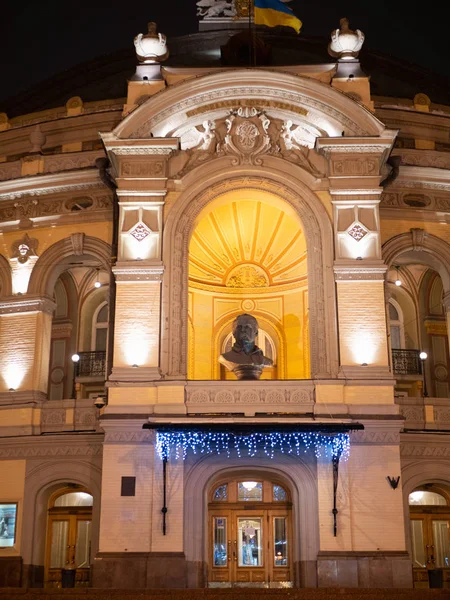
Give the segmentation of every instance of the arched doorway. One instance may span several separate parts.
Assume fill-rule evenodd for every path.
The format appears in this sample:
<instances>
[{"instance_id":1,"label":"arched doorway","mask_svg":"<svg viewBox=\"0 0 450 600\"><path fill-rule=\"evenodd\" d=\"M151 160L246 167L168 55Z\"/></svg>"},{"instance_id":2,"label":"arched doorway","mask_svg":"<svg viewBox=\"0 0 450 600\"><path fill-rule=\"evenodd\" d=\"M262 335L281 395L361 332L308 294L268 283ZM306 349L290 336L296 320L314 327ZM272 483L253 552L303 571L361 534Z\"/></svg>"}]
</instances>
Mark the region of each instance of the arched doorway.
<instances>
[{"instance_id":1,"label":"arched doorway","mask_svg":"<svg viewBox=\"0 0 450 600\"><path fill-rule=\"evenodd\" d=\"M293 571L292 525L291 521L292 503L289 491L284 484L275 480L262 478L260 474L252 478L232 478L218 481L210 488L208 502L208 587L226 587L241 586L264 587L292 587Z\"/></svg>"},{"instance_id":2,"label":"arched doorway","mask_svg":"<svg viewBox=\"0 0 450 600\"><path fill-rule=\"evenodd\" d=\"M58 490L51 497L49 502L45 560L45 587L53 587L60 588L63 584L63 577L67 577L68 587L87 587L90 583L91 549L92 515L93 497L86 489L78 486Z\"/></svg>"},{"instance_id":3,"label":"arched doorway","mask_svg":"<svg viewBox=\"0 0 450 600\"><path fill-rule=\"evenodd\" d=\"M442 485L434 484L426 484L415 489L409 496L409 502L414 588L440 587L450 588L450 490Z\"/></svg>"}]
</instances>

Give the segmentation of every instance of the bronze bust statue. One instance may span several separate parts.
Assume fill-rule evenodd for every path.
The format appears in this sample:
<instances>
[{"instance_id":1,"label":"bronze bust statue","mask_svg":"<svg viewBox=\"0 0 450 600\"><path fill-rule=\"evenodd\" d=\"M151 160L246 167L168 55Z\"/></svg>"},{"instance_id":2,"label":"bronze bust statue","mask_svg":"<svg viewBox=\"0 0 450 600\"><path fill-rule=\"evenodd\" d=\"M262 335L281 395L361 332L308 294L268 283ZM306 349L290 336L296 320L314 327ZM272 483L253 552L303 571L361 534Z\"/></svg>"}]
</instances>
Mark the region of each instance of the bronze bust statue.
<instances>
[{"instance_id":1,"label":"bronze bust statue","mask_svg":"<svg viewBox=\"0 0 450 600\"><path fill-rule=\"evenodd\" d=\"M264 356L263 352L255 343L255 339L258 333L258 322L254 316L247 314L241 314L234 320L232 329L235 340L235 343L230 351L220 355L219 362L235 374L238 380L256 380L260 378L263 368L268 366L272 366L273 362L270 358Z\"/></svg>"}]
</instances>

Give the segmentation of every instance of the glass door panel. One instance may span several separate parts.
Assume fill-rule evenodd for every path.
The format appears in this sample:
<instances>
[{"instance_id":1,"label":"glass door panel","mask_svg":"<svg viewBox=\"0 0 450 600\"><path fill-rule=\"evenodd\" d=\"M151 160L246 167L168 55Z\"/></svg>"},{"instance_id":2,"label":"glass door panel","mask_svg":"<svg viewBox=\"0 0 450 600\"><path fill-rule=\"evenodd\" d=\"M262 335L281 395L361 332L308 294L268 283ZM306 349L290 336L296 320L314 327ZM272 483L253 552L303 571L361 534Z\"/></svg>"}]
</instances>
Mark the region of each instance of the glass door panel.
<instances>
[{"instance_id":1,"label":"glass door panel","mask_svg":"<svg viewBox=\"0 0 450 600\"><path fill-rule=\"evenodd\" d=\"M50 560L50 568L61 569L66 567L68 550L69 520L53 520L52 525Z\"/></svg>"},{"instance_id":2,"label":"glass door panel","mask_svg":"<svg viewBox=\"0 0 450 600\"><path fill-rule=\"evenodd\" d=\"M77 533L75 549L75 562L76 568L88 568L90 564L91 531L91 520L77 520Z\"/></svg>"},{"instance_id":3,"label":"glass door panel","mask_svg":"<svg viewBox=\"0 0 450 600\"><path fill-rule=\"evenodd\" d=\"M213 563L214 567L227 567L228 562L227 557L227 519L224 517L214 517L213 522Z\"/></svg>"},{"instance_id":4,"label":"glass door panel","mask_svg":"<svg viewBox=\"0 0 450 600\"><path fill-rule=\"evenodd\" d=\"M434 559L436 568L450 568L450 549L449 526L449 520L436 520L432 519L432 530L434 550Z\"/></svg>"},{"instance_id":5,"label":"glass door panel","mask_svg":"<svg viewBox=\"0 0 450 600\"><path fill-rule=\"evenodd\" d=\"M412 546L413 562L413 566L417 568L425 568L427 559L426 554L424 538L424 521L420 519L414 519L410 521L411 525L411 534Z\"/></svg>"},{"instance_id":6,"label":"glass door panel","mask_svg":"<svg viewBox=\"0 0 450 600\"><path fill-rule=\"evenodd\" d=\"M274 567L286 567L288 563L288 552L287 529L286 517L275 517L273 520L273 545Z\"/></svg>"},{"instance_id":7,"label":"glass door panel","mask_svg":"<svg viewBox=\"0 0 450 600\"><path fill-rule=\"evenodd\" d=\"M238 567L259 567L263 566L262 549L262 518L238 518Z\"/></svg>"}]
</instances>

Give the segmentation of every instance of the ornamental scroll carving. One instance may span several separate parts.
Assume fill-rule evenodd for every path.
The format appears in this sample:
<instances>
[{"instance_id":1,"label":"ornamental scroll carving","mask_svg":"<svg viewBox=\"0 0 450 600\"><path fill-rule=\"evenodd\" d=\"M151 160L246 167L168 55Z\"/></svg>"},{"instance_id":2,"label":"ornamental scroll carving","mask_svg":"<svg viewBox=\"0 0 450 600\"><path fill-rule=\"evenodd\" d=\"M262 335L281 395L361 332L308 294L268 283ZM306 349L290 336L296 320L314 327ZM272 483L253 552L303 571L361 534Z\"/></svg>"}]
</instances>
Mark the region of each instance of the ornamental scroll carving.
<instances>
[{"instance_id":1,"label":"ornamental scroll carving","mask_svg":"<svg viewBox=\"0 0 450 600\"><path fill-rule=\"evenodd\" d=\"M192 135L200 140L193 148L179 152L187 158L183 167L174 177L181 177L194 168L218 156L231 156L231 165L262 165L262 158L265 154L278 156L303 168L316 177L324 176L311 162L308 157L310 149L303 139L305 133L300 125L295 125L292 120L283 120L269 116L262 110L255 107L242 106L238 108L230 110L226 116L215 120L205 120L202 124L193 128Z\"/></svg>"}]
</instances>

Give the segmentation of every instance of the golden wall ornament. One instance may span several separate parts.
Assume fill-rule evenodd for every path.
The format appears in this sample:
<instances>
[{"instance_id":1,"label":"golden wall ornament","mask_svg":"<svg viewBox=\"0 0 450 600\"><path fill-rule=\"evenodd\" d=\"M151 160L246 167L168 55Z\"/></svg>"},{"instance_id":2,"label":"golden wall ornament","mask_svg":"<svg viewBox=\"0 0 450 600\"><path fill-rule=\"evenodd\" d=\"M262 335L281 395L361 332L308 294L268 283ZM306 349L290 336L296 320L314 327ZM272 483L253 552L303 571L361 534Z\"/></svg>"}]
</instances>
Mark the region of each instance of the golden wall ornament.
<instances>
[{"instance_id":1,"label":"golden wall ornament","mask_svg":"<svg viewBox=\"0 0 450 600\"><path fill-rule=\"evenodd\" d=\"M234 17L238 19L243 18L248 18L249 16L249 11L253 12L253 1L251 0L235 0L236 17Z\"/></svg>"}]
</instances>

